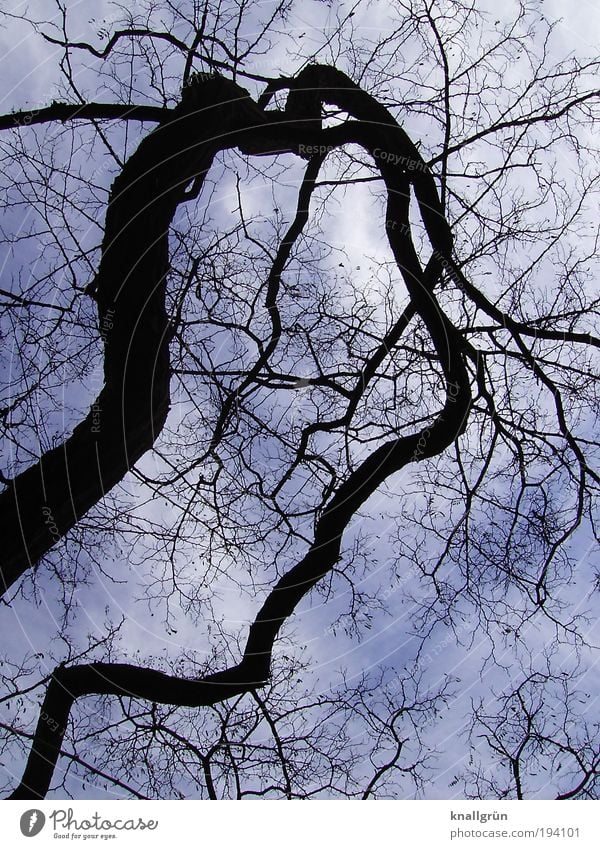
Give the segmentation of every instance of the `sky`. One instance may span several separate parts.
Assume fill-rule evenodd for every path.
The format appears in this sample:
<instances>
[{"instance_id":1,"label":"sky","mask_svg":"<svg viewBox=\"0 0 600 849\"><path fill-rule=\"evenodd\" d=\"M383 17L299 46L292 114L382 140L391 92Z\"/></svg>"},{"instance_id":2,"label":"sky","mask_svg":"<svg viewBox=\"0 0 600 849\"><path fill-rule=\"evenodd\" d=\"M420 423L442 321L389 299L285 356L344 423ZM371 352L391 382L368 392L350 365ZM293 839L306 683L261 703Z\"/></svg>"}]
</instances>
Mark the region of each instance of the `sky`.
<instances>
[{"instance_id":1,"label":"sky","mask_svg":"<svg viewBox=\"0 0 600 849\"><path fill-rule=\"evenodd\" d=\"M391 612L377 615L358 638L346 635L342 627L332 631L331 623L349 601L343 582L338 582L334 596L326 600L315 593L305 599L291 624L300 654L311 658L310 677L322 691L338 682L341 668L352 678L385 665L400 667L414 660L416 641L409 622L418 609L409 592L419 590L407 558L377 541L387 538L394 515L413 498L417 504L419 481L410 469L403 471L368 502L368 513L352 526L345 541L346 551L364 535L369 567L358 581L359 588L384 598ZM119 548L103 549L104 541L83 557L91 571L90 581L75 587L76 615L66 632L82 645L89 634L101 640L108 620L125 619L119 653L135 647L167 663L192 645L200 658L210 655L211 645L206 622L186 614L182 605L172 604L167 626L164 605L149 606L142 597L150 576L144 548L135 549L124 530ZM465 764L467 751L463 733L472 701L485 697L489 702L515 680L522 657L510 642L490 660L492 645L488 636L477 629L467 608L456 632L438 625L431 635L420 668L433 689L447 674L456 678L455 697L428 737L441 754L435 780L426 786L426 798L449 798L462 790L450 782ZM0 32L3 46L1 112L45 105L58 97L57 52L16 19ZM62 599L46 576L39 581L35 617L32 621L30 599L18 599L2 610L5 656L18 659L26 646L31 653L47 652L52 639L54 660L42 659L39 669L48 671L65 646L55 636L65 631ZM338 204L328 226L328 236L346 255L348 268L361 269L368 287L366 256L381 257L383 248L378 238L377 202L369 186L353 187L345 203ZM297 3L285 32L268 55L266 72L253 64L254 73L292 72L294 64L287 49L302 36L309 48L319 41L336 14L350 11L351 4ZM600 11L590 3L562 2L539 3L550 20L559 20L555 48L583 53L595 50L600 34ZM95 347L85 384L73 384L52 411L41 408L51 440L53 429L72 427L73 407L83 412L96 391L92 376L101 368L99 345ZM235 583L219 577L210 585L216 617L223 616L232 632L251 620L257 609L256 598L238 593ZM168 521L170 508L160 500L152 501L131 475L107 502L117 513L123 503L135 504L138 517L144 521ZM68 3L72 38L93 38L98 26L111 27L111 3ZM594 695L584 709L589 717L597 713L600 673L597 657L560 647L554 660L558 668L571 670L580 662L587 670L580 684ZM361 35L379 34L388 27L387 4L375 3L356 13L355 27ZM533 619L520 636L531 647L534 665L554 643L553 627ZM302 164L287 163L274 198L289 219ZM589 527L583 527L574 542L583 587L590 584L594 562ZM260 214L273 199L268 182L258 179L244 187L244 205L249 214ZM234 185L223 178L209 202L217 220L225 222L235 202ZM18 256L6 250L0 260L4 277L16 279L17 263L29 263L29 245ZM92 169L99 185L98 198L110 184L115 172L101 162ZM577 613L591 605L586 589L564 588ZM40 1L26 4L31 15L49 18L49 4ZM94 91L94 73L83 70L77 78L83 92ZM415 119L409 130L427 147L426 124ZM96 243L99 219L82 233L87 245ZM26 210L21 220L7 214L8 225L17 231L28 223ZM156 469L156 458L149 454L139 463L142 470ZM113 583L98 569L95 560L125 583ZM170 425L175 428L183 418L184 404L174 412ZM69 359L80 355L81 348L76 338L70 342ZM71 789L76 796L100 792L92 786L86 792L74 782ZM600 644L599 628L590 624L589 642ZM76 534L57 556L63 557L77 546ZM115 126L110 137L123 143L123 130ZM131 153L138 137L133 131L125 148ZM548 791L541 778L536 789L542 799ZM8 4L8 11L18 14L25 4ZM243 83L254 93L260 89L251 81ZM512 6L508 3L499 14L509 16ZM297 416L306 414L298 400ZM82 168L89 153L81 150ZM32 727L34 709L26 717ZM105 91L93 99L107 100ZM379 297L376 285L369 295ZM571 165L565 153L564 168ZM3 765L10 772L15 763Z\"/></svg>"}]
</instances>

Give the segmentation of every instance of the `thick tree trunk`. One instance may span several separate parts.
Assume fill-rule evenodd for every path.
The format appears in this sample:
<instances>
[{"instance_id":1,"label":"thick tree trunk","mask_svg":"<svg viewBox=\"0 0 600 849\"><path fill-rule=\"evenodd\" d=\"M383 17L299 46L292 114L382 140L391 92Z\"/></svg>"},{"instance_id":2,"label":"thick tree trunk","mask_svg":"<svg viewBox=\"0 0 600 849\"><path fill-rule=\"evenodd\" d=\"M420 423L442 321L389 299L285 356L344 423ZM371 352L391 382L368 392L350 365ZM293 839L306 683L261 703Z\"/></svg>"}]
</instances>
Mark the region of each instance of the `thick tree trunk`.
<instances>
[{"instance_id":1,"label":"thick tree trunk","mask_svg":"<svg viewBox=\"0 0 600 849\"><path fill-rule=\"evenodd\" d=\"M163 428L169 409L169 343L171 330L165 308L165 282L169 267L168 230L187 183L206 173L217 150L229 146L236 131L256 124L257 109L244 89L218 76L188 87L181 104L141 143L114 182L107 211L101 263L94 288L99 310L99 331L105 345L104 374L105 384L89 413L62 445L44 454L39 461L12 480L0 497L0 592L5 592L28 568L36 564L65 533L126 474L155 441Z\"/></svg>"},{"instance_id":2,"label":"thick tree trunk","mask_svg":"<svg viewBox=\"0 0 600 849\"><path fill-rule=\"evenodd\" d=\"M443 370L446 384L445 403L429 427L385 443L370 454L337 489L318 520L314 541L304 557L277 582L267 597L250 628L244 654L237 665L197 680L184 679L128 664L95 663L56 669L47 691L23 778L10 799L43 798L48 790L60 751L72 704L78 697L94 694L114 694L176 705L207 706L258 687L269 679L273 646L282 626L310 590L333 568L339 557L343 533L358 509L390 475L411 463L441 453L464 431L471 403L470 381L463 357L463 341L438 304L432 290L443 260L449 256L452 240L431 175L424 169L422 178L413 181L435 257L424 274L410 237L409 214L410 185L407 175L407 162L422 161L413 145L382 106L336 70L313 65L300 75L298 86L318 91L322 100L336 104L361 120L323 131L321 138L338 144L350 141L363 145L377 160L376 147L387 145L396 158L394 166L378 162L388 193L387 220L397 225L387 228L388 240L410 296L412 306L426 326ZM284 135L275 120L270 143L265 127L248 140L237 139L241 150L279 149ZM310 173L313 184L317 175ZM306 127L295 127L305 133Z\"/></svg>"}]
</instances>

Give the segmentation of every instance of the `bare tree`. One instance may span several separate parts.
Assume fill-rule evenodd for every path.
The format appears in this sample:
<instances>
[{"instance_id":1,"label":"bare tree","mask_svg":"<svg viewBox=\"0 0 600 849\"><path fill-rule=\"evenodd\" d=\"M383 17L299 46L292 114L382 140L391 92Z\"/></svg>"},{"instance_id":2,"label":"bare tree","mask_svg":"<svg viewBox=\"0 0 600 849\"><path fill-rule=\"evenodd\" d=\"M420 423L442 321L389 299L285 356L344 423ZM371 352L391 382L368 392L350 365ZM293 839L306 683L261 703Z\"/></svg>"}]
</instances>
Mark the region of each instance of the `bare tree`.
<instances>
[{"instance_id":1,"label":"bare tree","mask_svg":"<svg viewBox=\"0 0 600 849\"><path fill-rule=\"evenodd\" d=\"M469 763L451 782L469 795L525 797L524 771L542 758L550 779L530 792L568 798L595 795L598 760L591 733L573 738L573 691L555 666L535 670L549 640L578 655L579 678L592 640L575 580L592 583L585 549L594 530L597 309L590 282L598 242L593 217L598 161L592 134L598 111L597 62L559 54L552 27L526 2L503 24L461 3L398 3L376 39L360 28L370 4L328 11L327 28L299 34L294 3L280 2L264 19L248 4L147 2L101 23L96 40L75 39L66 6L57 0L54 19L28 21L60 65L59 99L1 117L6 219L2 234L12 280L0 294L7 347L3 437L10 453L2 473L2 582L7 604L19 614L44 594L61 612L63 633L47 657L6 655L4 756L27 759L13 799L72 793L78 779L138 797L371 796L421 793L434 767L440 717L464 706L457 676L440 674L441 657L468 658L489 686L474 704ZM324 689L308 660L292 614L321 593L329 639L343 631L346 646L391 614L403 622L404 650L391 666L383 635L379 671L346 676ZM200 644L181 638L179 657L142 654L109 619L98 637L84 640L75 601L80 588L106 585L128 615L133 608L128 563L141 570L143 599L172 635L182 622L203 630ZM525 659L532 672L506 696L493 694ZM472 752L482 727L490 761L475 766ZM513 779L486 776L498 757ZM349 209L369 230L364 239L346 216ZM251 620L235 624L240 598ZM224 585L239 601L222 603ZM10 27L28 23L8 14Z\"/></svg>"},{"instance_id":2,"label":"bare tree","mask_svg":"<svg viewBox=\"0 0 600 849\"><path fill-rule=\"evenodd\" d=\"M498 713L490 713L482 704L475 706L470 733L485 744L487 758L473 759L464 777L466 794L475 798L531 798L545 791L548 785L559 785L558 799L596 799L598 795L598 781L600 762L600 749L598 743L598 722L588 719L586 709L592 698L591 693L574 687L571 681L576 670L557 672L549 661L542 671L534 671L525 676L508 692L501 695Z\"/></svg>"}]
</instances>

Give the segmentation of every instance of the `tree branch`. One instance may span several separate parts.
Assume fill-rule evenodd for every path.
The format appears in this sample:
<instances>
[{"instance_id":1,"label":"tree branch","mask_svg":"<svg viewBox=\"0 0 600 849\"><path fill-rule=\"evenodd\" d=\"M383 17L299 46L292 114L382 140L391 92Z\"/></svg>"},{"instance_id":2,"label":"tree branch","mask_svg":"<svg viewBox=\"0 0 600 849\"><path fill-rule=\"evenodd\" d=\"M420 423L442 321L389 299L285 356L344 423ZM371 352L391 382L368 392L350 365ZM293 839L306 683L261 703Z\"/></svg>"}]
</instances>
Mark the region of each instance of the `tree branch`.
<instances>
[{"instance_id":1,"label":"tree branch","mask_svg":"<svg viewBox=\"0 0 600 849\"><path fill-rule=\"evenodd\" d=\"M431 336L446 378L446 400L434 423L414 434L394 439L374 450L342 483L322 513L316 527L314 541L304 558L283 576L272 589L251 626L240 664L197 680L188 680L127 664L94 663L70 667L57 667L47 691L35 734L35 738L22 781L10 798L43 798L48 789L60 751L71 707L76 699L90 694L109 694L177 705L197 707L211 705L239 694L255 690L269 679L273 646L281 628L310 590L334 567L339 558L342 535L358 509L388 477L410 463L440 454L464 430L471 402L469 376L462 357L463 341L442 311L425 279L410 236L408 179L403 169L378 162L387 190L389 220L397 221L399 227L387 229L388 239L412 301ZM313 88L323 88L323 97L359 116L356 141L372 151L390 137L388 113L374 100L337 71L319 66L315 82L313 65L298 77L302 85L308 76ZM449 225L440 222L440 203L436 192L434 208L428 211L426 225L434 248L448 239ZM407 150L407 136L397 133L398 149ZM329 87L330 82L351 89L347 92ZM420 186L420 204L430 188Z\"/></svg>"},{"instance_id":2,"label":"tree branch","mask_svg":"<svg viewBox=\"0 0 600 849\"><path fill-rule=\"evenodd\" d=\"M151 105L88 103L82 104L71 104L54 102L49 106L37 109L17 111L0 117L0 130L19 128L56 121L64 122L70 120L133 120L143 122L156 122L161 123L167 120L172 116L173 110Z\"/></svg>"}]
</instances>

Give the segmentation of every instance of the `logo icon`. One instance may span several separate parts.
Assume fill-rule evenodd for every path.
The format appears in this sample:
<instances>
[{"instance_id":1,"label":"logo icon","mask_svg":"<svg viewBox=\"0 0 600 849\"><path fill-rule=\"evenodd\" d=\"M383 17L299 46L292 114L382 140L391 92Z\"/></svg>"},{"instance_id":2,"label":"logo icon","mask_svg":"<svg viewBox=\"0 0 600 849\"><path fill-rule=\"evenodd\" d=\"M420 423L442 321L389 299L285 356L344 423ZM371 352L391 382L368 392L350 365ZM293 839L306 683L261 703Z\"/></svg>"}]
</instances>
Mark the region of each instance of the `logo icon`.
<instances>
[{"instance_id":1,"label":"logo icon","mask_svg":"<svg viewBox=\"0 0 600 849\"><path fill-rule=\"evenodd\" d=\"M41 832L45 824L45 815L41 810L35 809L31 809L24 812L20 819L20 828L23 835L29 837L35 836Z\"/></svg>"}]
</instances>

